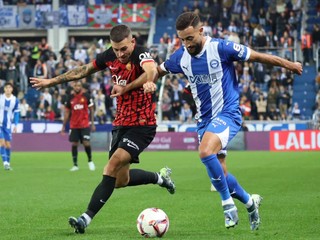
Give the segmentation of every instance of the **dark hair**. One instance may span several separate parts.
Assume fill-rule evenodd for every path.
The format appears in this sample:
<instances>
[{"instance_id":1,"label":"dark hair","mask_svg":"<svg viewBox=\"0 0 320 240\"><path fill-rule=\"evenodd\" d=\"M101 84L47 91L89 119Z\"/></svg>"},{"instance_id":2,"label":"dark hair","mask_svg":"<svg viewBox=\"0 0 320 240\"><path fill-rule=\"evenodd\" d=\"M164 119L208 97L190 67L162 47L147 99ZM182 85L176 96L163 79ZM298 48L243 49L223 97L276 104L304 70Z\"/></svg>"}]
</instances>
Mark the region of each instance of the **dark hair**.
<instances>
[{"instance_id":1,"label":"dark hair","mask_svg":"<svg viewBox=\"0 0 320 240\"><path fill-rule=\"evenodd\" d=\"M179 15L176 21L176 30L183 30L189 27L190 26L194 27L194 28L198 26L200 22L200 19L198 15L192 12L186 12L180 15Z\"/></svg>"},{"instance_id":2,"label":"dark hair","mask_svg":"<svg viewBox=\"0 0 320 240\"><path fill-rule=\"evenodd\" d=\"M4 87L9 86L11 86L13 89L13 84L9 82L6 82L4 85Z\"/></svg>"},{"instance_id":3,"label":"dark hair","mask_svg":"<svg viewBox=\"0 0 320 240\"><path fill-rule=\"evenodd\" d=\"M130 36L131 36L131 30L128 26L124 25L118 25L114 27L113 27L110 32L110 37L111 41L119 43L120 42L126 38Z\"/></svg>"}]
</instances>

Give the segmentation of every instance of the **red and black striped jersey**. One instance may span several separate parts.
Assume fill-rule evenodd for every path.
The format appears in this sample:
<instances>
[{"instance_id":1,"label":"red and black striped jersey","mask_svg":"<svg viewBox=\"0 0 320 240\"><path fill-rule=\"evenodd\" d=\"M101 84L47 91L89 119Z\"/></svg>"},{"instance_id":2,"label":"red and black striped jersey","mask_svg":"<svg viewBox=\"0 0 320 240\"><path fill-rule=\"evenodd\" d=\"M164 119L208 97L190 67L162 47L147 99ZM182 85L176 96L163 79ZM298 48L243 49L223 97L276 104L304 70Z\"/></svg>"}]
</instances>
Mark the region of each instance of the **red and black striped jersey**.
<instances>
[{"instance_id":1,"label":"red and black striped jersey","mask_svg":"<svg viewBox=\"0 0 320 240\"><path fill-rule=\"evenodd\" d=\"M150 93L145 94L143 88L141 87L128 92L118 97L116 102L117 104L116 116L113 122L113 126L149 126L156 125L155 110L156 105L153 99L153 95ZM100 54L99 53L93 63L96 69L102 70L106 68L110 69L112 76L113 84L126 86L125 85L130 83L139 77L143 73L142 64L147 61L154 61L150 55L149 50L143 47L136 46L130 58L130 60L126 65L120 62L111 48Z\"/></svg>"},{"instance_id":2,"label":"red and black striped jersey","mask_svg":"<svg viewBox=\"0 0 320 240\"><path fill-rule=\"evenodd\" d=\"M87 93L80 92L79 94L73 94L67 99L65 103L65 107L71 111L70 124L70 128L85 128L89 127L89 107L93 106L93 101L89 94Z\"/></svg>"}]
</instances>

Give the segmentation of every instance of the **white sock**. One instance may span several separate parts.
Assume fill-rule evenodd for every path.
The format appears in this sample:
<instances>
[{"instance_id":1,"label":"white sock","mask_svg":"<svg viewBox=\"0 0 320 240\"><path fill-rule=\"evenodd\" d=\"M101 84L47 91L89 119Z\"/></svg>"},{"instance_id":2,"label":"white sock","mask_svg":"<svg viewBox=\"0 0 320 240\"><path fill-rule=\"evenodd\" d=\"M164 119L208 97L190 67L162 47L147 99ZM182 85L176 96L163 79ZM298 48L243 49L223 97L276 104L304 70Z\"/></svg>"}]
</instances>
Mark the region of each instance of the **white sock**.
<instances>
[{"instance_id":1,"label":"white sock","mask_svg":"<svg viewBox=\"0 0 320 240\"><path fill-rule=\"evenodd\" d=\"M88 214L84 213L81 215L86 221L87 227L89 225L92 219L91 218Z\"/></svg>"},{"instance_id":2,"label":"white sock","mask_svg":"<svg viewBox=\"0 0 320 240\"><path fill-rule=\"evenodd\" d=\"M159 173L158 174L157 172L158 178L157 184L160 185L163 183L163 180Z\"/></svg>"},{"instance_id":3,"label":"white sock","mask_svg":"<svg viewBox=\"0 0 320 240\"><path fill-rule=\"evenodd\" d=\"M231 197L226 200L222 200L222 206L233 204L231 205L235 205L233 200Z\"/></svg>"},{"instance_id":4,"label":"white sock","mask_svg":"<svg viewBox=\"0 0 320 240\"><path fill-rule=\"evenodd\" d=\"M245 206L247 209L251 207L253 205L253 201L251 196L250 196L248 201L245 205Z\"/></svg>"}]
</instances>

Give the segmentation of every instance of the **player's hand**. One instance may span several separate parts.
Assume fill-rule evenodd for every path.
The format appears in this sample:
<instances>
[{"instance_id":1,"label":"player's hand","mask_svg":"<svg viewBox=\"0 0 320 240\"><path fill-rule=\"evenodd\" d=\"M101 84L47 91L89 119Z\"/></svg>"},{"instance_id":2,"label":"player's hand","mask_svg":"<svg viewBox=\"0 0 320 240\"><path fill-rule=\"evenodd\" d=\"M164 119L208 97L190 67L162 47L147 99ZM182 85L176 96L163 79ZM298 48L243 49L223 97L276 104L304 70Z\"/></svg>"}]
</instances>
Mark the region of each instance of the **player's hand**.
<instances>
[{"instance_id":1,"label":"player's hand","mask_svg":"<svg viewBox=\"0 0 320 240\"><path fill-rule=\"evenodd\" d=\"M31 83L33 88L36 88L36 90L39 90L53 86L54 86L53 81L53 79L46 79L30 77L29 80L30 78L30 83Z\"/></svg>"},{"instance_id":2,"label":"player's hand","mask_svg":"<svg viewBox=\"0 0 320 240\"><path fill-rule=\"evenodd\" d=\"M65 135L65 127L63 126L60 132L61 135Z\"/></svg>"},{"instance_id":3,"label":"player's hand","mask_svg":"<svg viewBox=\"0 0 320 240\"><path fill-rule=\"evenodd\" d=\"M294 64L293 62L294 66L292 70L293 72L299 75L301 75L303 71L303 68L301 63L299 62L294 62Z\"/></svg>"},{"instance_id":4,"label":"player's hand","mask_svg":"<svg viewBox=\"0 0 320 240\"><path fill-rule=\"evenodd\" d=\"M125 87L120 85L114 85L112 89L110 97L113 98L123 95L125 92Z\"/></svg>"},{"instance_id":5,"label":"player's hand","mask_svg":"<svg viewBox=\"0 0 320 240\"><path fill-rule=\"evenodd\" d=\"M155 83L151 82L147 82L143 84L144 92L145 93L152 93L156 91L157 87Z\"/></svg>"}]
</instances>

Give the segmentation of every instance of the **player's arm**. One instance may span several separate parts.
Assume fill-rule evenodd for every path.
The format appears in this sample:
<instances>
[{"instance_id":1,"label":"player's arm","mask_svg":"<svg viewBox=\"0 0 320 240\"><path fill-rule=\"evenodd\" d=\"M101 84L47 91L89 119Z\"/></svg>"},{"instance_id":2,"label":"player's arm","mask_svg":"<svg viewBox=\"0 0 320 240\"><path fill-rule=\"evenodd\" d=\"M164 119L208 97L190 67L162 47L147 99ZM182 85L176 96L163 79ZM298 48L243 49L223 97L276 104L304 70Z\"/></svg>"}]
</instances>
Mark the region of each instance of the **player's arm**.
<instances>
[{"instance_id":1,"label":"player's arm","mask_svg":"<svg viewBox=\"0 0 320 240\"><path fill-rule=\"evenodd\" d=\"M144 73L140 75L140 76L130 83L123 87L124 86L118 86L116 85L113 87L111 97L116 97L121 95L134 89L142 87L145 83L149 81L153 82L157 80L158 76L158 73L156 65L154 62L155 61L149 61L144 63L143 63L142 67L144 71Z\"/></svg>"},{"instance_id":2,"label":"player's arm","mask_svg":"<svg viewBox=\"0 0 320 240\"><path fill-rule=\"evenodd\" d=\"M30 77L30 83L33 85L31 86L35 88L38 90L50 87L67 82L74 81L81 79L90 75L96 72L101 71L99 69L94 66L93 62L91 62L87 64L80 67L78 67L58 76L54 78L48 79L42 79L38 78Z\"/></svg>"},{"instance_id":3,"label":"player's arm","mask_svg":"<svg viewBox=\"0 0 320 240\"><path fill-rule=\"evenodd\" d=\"M251 53L249 59L249 61L254 62L258 62L275 66L283 67L297 74L301 75L303 70L302 65L300 62L292 62L280 57L274 55L262 53L255 51L251 49Z\"/></svg>"},{"instance_id":4,"label":"player's arm","mask_svg":"<svg viewBox=\"0 0 320 240\"><path fill-rule=\"evenodd\" d=\"M15 111L14 113L13 122L14 124L13 133L16 133L17 131L17 126L19 122L20 118L20 111Z\"/></svg>"},{"instance_id":5,"label":"player's arm","mask_svg":"<svg viewBox=\"0 0 320 240\"><path fill-rule=\"evenodd\" d=\"M91 131L95 131L96 129L94 123L94 105L93 100L90 96L89 100L89 104L88 106L90 113L91 129Z\"/></svg>"},{"instance_id":6,"label":"player's arm","mask_svg":"<svg viewBox=\"0 0 320 240\"><path fill-rule=\"evenodd\" d=\"M65 108L65 112L64 116L63 123L61 131L61 133L64 133L66 128L66 125L69 119L70 115L70 109L66 107Z\"/></svg>"},{"instance_id":7,"label":"player's arm","mask_svg":"<svg viewBox=\"0 0 320 240\"><path fill-rule=\"evenodd\" d=\"M149 80L143 84L144 92L147 93L151 92L152 93L156 91L156 85L155 83L157 79L161 78L162 77L168 73L168 72L162 70L160 66L158 66L157 69L157 76L156 80L155 80L153 81L149 81Z\"/></svg>"}]
</instances>

